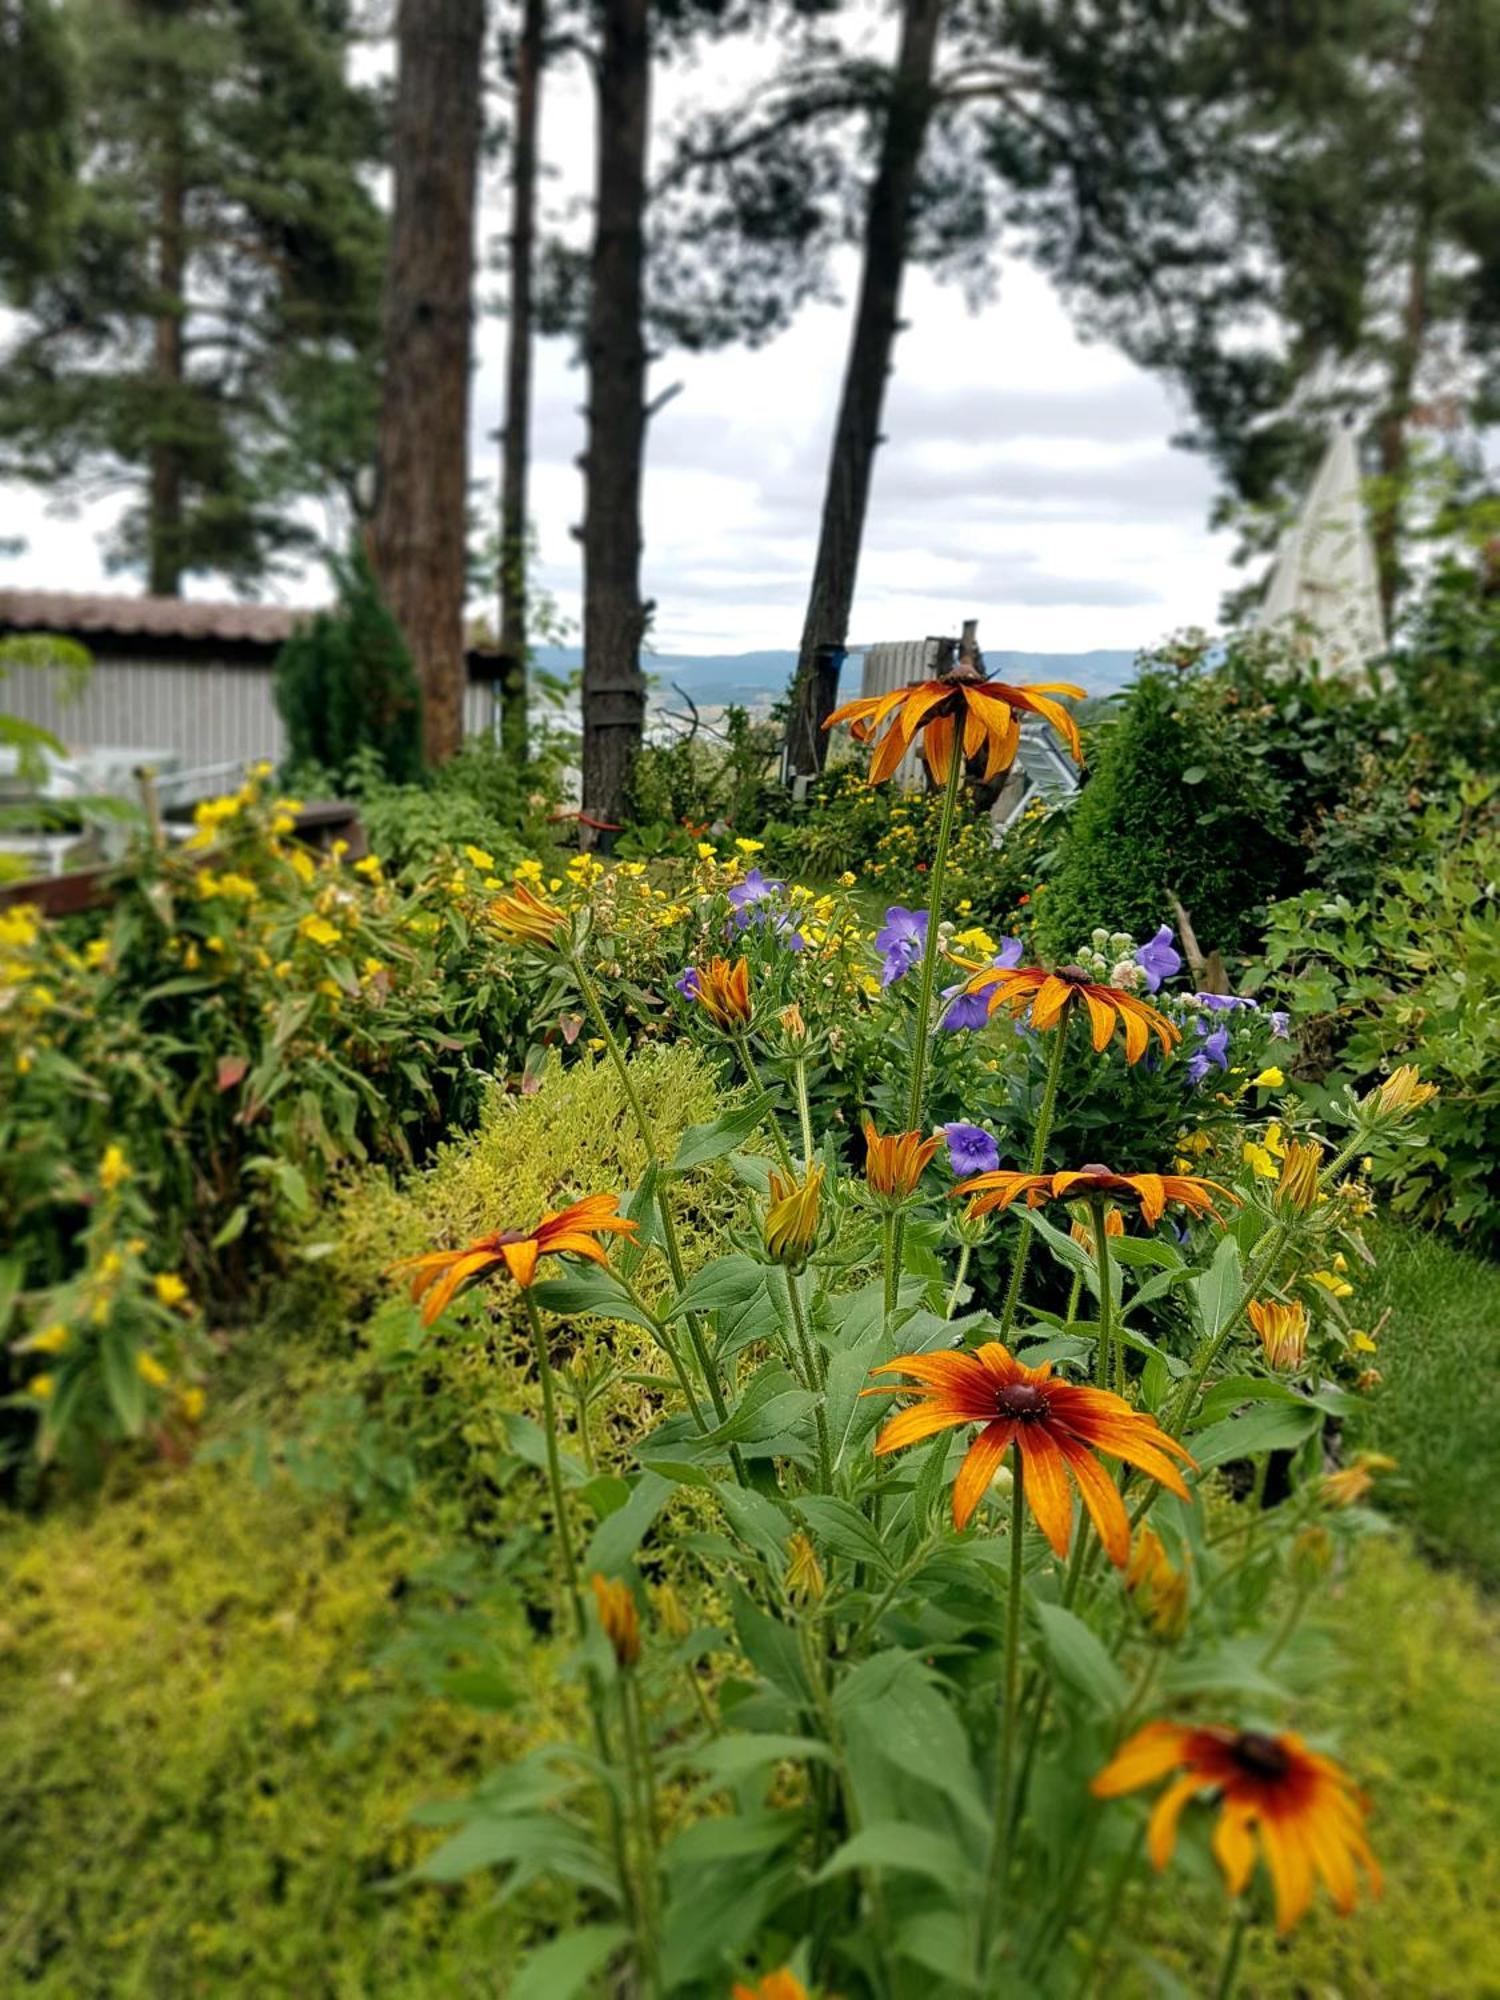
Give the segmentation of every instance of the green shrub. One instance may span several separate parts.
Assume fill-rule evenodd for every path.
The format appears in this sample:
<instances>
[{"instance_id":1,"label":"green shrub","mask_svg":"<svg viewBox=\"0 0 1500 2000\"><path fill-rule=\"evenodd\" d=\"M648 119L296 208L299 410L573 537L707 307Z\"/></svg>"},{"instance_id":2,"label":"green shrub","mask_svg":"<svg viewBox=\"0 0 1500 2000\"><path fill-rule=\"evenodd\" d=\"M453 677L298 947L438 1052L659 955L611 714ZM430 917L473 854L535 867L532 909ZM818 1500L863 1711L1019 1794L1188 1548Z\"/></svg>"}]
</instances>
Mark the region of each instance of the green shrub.
<instances>
[{"instance_id":1,"label":"green shrub","mask_svg":"<svg viewBox=\"0 0 1500 2000\"><path fill-rule=\"evenodd\" d=\"M1405 797L1430 760L1423 746L1409 746L1393 699L1376 698L1280 660L1255 639L1236 639L1215 665L1192 653L1147 666L1090 745L1091 777L1069 816L1037 923L1044 949L1053 956L1100 924L1146 934L1170 916L1174 893L1188 911L1203 950L1250 956L1257 947L1265 904L1335 870L1352 883L1387 862L1410 817Z\"/></svg>"},{"instance_id":2,"label":"green shrub","mask_svg":"<svg viewBox=\"0 0 1500 2000\"><path fill-rule=\"evenodd\" d=\"M365 554L359 551L338 569L338 607L318 615L282 646L274 667L275 701L288 735L289 767L314 765L338 772L362 749L371 752L392 782L414 780L422 771L421 696L415 670L399 627L382 598Z\"/></svg>"},{"instance_id":3,"label":"green shrub","mask_svg":"<svg viewBox=\"0 0 1500 2000\"><path fill-rule=\"evenodd\" d=\"M1291 1012L1303 1044L1305 1072L1326 1088L1366 1087L1398 1063L1411 1061L1440 1092L1395 1154L1393 1209L1426 1220L1442 1220L1488 1250L1500 1245L1500 914L1494 887L1500 872L1500 835L1493 780L1472 778L1463 785L1459 803L1431 808L1424 823L1422 857L1387 871L1368 900L1352 901L1310 889L1270 910L1265 950L1270 989Z\"/></svg>"},{"instance_id":4,"label":"green shrub","mask_svg":"<svg viewBox=\"0 0 1500 2000\"><path fill-rule=\"evenodd\" d=\"M710 737L698 732L666 745L646 745L637 758L632 773L627 828L615 846L622 858L691 852L693 841L713 827L727 827L743 835L757 831L778 796L770 780L781 737L774 724L754 721L744 709L732 705L725 712L723 730Z\"/></svg>"}]
</instances>

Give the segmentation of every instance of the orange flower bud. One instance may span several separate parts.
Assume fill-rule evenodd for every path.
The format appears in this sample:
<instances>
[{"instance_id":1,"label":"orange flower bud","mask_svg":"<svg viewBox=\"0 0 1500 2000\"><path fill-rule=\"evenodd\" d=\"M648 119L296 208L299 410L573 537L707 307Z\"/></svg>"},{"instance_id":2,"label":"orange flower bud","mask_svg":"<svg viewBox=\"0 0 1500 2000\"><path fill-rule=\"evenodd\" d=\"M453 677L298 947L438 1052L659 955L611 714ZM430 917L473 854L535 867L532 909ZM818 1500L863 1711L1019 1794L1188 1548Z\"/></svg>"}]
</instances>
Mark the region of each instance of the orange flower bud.
<instances>
[{"instance_id":1,"label":"orange flower bud","mask_svg":"<svg viewBox=\"0 0 1500 2000\"><path fill-rule=\"evenodd\" d=\"M624 1669L631 1669L639 1662L641 1650L639 1618L634 1598L627 1584L618 1579L607 1579L596 1572L591 1579L600 1623L613 1648L617 1662Z\"/></svg>"}]
</instances>

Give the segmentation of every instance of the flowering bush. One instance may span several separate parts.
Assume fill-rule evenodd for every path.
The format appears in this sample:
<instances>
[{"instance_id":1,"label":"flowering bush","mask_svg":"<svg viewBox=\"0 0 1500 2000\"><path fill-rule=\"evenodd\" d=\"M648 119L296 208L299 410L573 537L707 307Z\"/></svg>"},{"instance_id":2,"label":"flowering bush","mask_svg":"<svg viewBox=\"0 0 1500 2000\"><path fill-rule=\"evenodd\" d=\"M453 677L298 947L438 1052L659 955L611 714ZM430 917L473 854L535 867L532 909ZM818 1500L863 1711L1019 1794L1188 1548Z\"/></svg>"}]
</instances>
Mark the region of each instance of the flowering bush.
<instances>
[{"instance_id":1,"label":"flowering bush","mask_svg":"<svg viewBox=\"0 0 1500 2000\"><path fill-rule=\"evenodd\" d=\"M0 1245L13 1338L10 1378L50 1450L71 1427L81 1444L106 1432L136 1433L172 1401L190 1422L196 1397L182 1403L176 1363L159 1384L140 1372L152 1317L151 1282L181 1269L193 1297L245 1290L258 1264L305 1228L317 1188L341 1165L373 1157L408 1160L453 1118L470 1118L496 1059L505 1070L525 1021L526 997L493 962L481 919L501 881L486 850L446 851L414 880L394 885L377 856L352 863L338 850L321 859L291 841L292 803L268 795L263 771L236 793L198 807L196 832L179 849L135 859L119 877L114 903L97 918L49 923L25 905L0 912L0 1056L7 1082L0 1104ZM184 1324L169 1300L161 1328L180 1347Z\"/></svg>"},{"instance_id":2,"label":"flowering bush","mask_svg":"<svg viewBox=\"0 0 1500 2000\"><path fill-rule=\"evenodd\" d=\"M1003 753L1025 694L958 669L873 719L923 742L943 793L922 906L892 906L877 936L750 869L703 854L693 896L633 877L512 886L490 917L554 1016L578 1011L617 1077L645 1164L633 1189L556 1185L544 1204L498 1205L481 1234L415 1248L397 1273L411 1283L411 1343L453 1309L483 1338L482 1286L500 1291L528 1344L543 1417L530 1457L547 1484L558 1605L587 1705L577 1746L550 1738L442 1816L455 1830L423 1866L436 1881L498 1868L511 1895L543 1878L584 1885L588 1909L521 1976L532 1987L598 1976L649 1994L882 1995L905 1975L951 1991L1067 1993L1103 1982L1117 1962L1116 1915L1145 1858L1162 1875L1180 1844L1218 1864L1230 1903L1218 1992L1230 1993L1247 1926L1295 1926L1319 1889L1344 1913L1381 1884L1354 1775L1291 1725L1314 1659L1298 1627L1388 1464L1373 1457L1328 1470L1324 1426L1355 1406L1344 1354L1364 1351L1340 1319L1368 1196L1348 1172L1431 1094L1408 1069L1308 1120L1260 1058L1279 1024L1224 995L1165 997L1171 939L1104 933L1060 967L943 927L948 863L965 778L957 728L983 702L983 745ZM701 1037L741 1079L742 1097L719 1115L664 1140L639 1094L619 1029L666 1005L659 1031ZM569 1420L570 1355L591 1322L643 1334L661 1357L640 1429L599 1466L581 1395ZM1123 1128L1081 1157L1067 1137L1107 1067L1143 1075L1150 1064L1173 1106L1148 1159L1122 1154ZM853 1139L811 1087L833 1037L855 1024L879 1077ZM691 1269L679 1230L683 1184L709 1167L742 1190L728 1244ZM970 1114L932 1129L945 1092L966 1109L987 1075L1025 1111L1003 1136ZM665 940L692 943L666 996L634 981ZM645 1583L668 1565L696 1567L703 1617ZM1216 1118L1183 1136L1184 1111L1208 1091ZM974 1000L997 1028L939 1025Z\"/></svg>"}]
</instances>

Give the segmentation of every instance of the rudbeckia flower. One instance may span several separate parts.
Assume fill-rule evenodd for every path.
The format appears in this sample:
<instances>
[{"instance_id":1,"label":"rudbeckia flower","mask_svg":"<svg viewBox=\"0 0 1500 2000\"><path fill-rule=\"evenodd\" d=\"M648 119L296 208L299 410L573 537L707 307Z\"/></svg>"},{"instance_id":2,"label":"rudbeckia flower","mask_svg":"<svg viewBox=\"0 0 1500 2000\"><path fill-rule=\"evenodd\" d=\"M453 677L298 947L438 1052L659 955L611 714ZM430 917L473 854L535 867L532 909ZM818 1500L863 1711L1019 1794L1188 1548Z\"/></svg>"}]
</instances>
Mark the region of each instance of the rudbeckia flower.
<instances>
[{"instance_id":1,"label":"rudbeckia flower","mask_svg":"<svg viewBox=\"0 0 1500 2000\"><path fill-rule=\"evenodd\" d=\"M819 1165L812 1168L800 1182L773 1169L769 1177L770 1204L765 1220L765 1243L768 1253L779 1262L793 1267L805 1263L817 1233L824 1168Z\"/></svg>"},{"instance_id":2,"label":"rudbeckia flower","mask_svg":"<svg viewBox=\"0 0 1500 2000\"><path fill-rule=\"evenodd\" d=\"M1339 1764L1308 1749L1300 1736L1156 1722L1139 1729L1091 1783L1095 1797L1118 1797L1177 1771L1183 1772L1159 1797L1150 1817L1147 1851L1159 1872L1171 1858L1181 1811L1198 1793L1213 1793L1221 1805L1212 1847L1231 1897L1242 1894L1254 1868L1257 1834L1275 1887L1277 1932L1284 1935L1311 1904L1316 1877L1320 1876L1340 1914L1352 1912L1358 1897L1356 1864L1365 1872L1372 1896L1381 1893L1381 1873L1363 1831L1369 1805Z\"/></svg>"},{"instance_id":3,"label":"rudbeckia flower","mask_svg":"<svg viewBox=\"0 0 1500 2000\"><path fill-rule=\"evenodd\" d=\"M962 725L962 754L966 760L986 750L985 781L991 781L1011 766L1019 743L1021 711L1041 716L1064 738L1074 759L1082 763L1081 741L1074 717L1051 696L1083 699L1085 690L1071 683L1046 683L1020 687L988 679L973 665L961 664L947 674L878 696L860 698L842 705L827 718L824 729L847 721L857 742L866 743L878 738L867 780L872 785L891 777L920 732L924 759L935 784L946 784Z\"/></svg>"},{"instance_id":4,"label":"rudbeckia flower","mask_svg":"<svg viewBox=\"0 0 1500 2000\"><path fill-rule=\"evenodd\" d=\"M996 1342L973 1350L904 1355L872 1372L909 1374L921 1386L867 1389L863 1394L910 1393L919 1400L889 1420L875 1443L880 1456L967 1423L983 1425L966 1455L952 1491L954 1526L965 1527L1011 1445L1019 1458L1026 1503L1059 1558L1067 1554L1073 1516L1069 1476L1075 1481L1111 1561L1123 1568L1129 1557L1130 1527L1119 1491L1095 1455L1096 1450L1127 1461L1185 1499L1188 1491L1171 1457L1193 1465L1189 1454L1151 1419L1111 1392L1062 1382L1051 1375L1051 1363L1029 1369Z\"/></svg>"},{"instance_id":5,"label":"rudbeckia flower","mask_svg":"<svg viewBox=\"0 0 1500 2000\"><path fill-rule=\"evenodd\" d=\"M1305 1307L1299 1302L1286 1303L1253 1299L1248 1304L1248 1316L1261 1344L1266 1364L1273 1369L1290 1371L1300 1368L1305 1360L1308 1331L1308 1317Z\"/></svg>"},{"instance_id":6,"label":"rudbeckia flower","mask_svg":"<svg viewBox=\"0 0 1500 2000\"><path fill-rule=\"evenodd\" d=\"M639 1225L618 1214L618 1197L610 1193L586 1197L561 1211L546 1213L531 1232L508 1230L491 1233L461 1249L431 1252L398 1261L388 1274L409 1276L412 1301L426 1299L422 1313L423 1326L432 1325L461 1287L503 1266L520 1287L529 1287L534 1281L540 1256L575 1254L606 1265L607 1255L597 1238L608 1233L635 1237Z\"/></svg>"},{"instance_id":7,"label":"rudbeckia flower","mask_svg":"<svg viewBox=\"0 0 1500 2000\"><path fill-rule=\"evenodd\" d=\"M1170 1202L1182 1206L1195 1215L1218 1215L1213 1202L1216 1195L1232 1202L1237 1199L1232 1191L1213 1181L1185 1175L1119 1174L1092 1162L1079 1169L1046 1175L1004 1170L981 1174L956 1184L951 1196L974 1195L970 1213L975 1215L1007 1210L1023 1194L1028 1207L1035 1208L1050 1200L1104 1199L1138 1202L1144 1221L1154 1227Z\"/></svg>"},{"instance_id":8,"label":"rudbeckia flower","mask_svg":"<svg viewBox=\"0 0 1500 2000\"><path fill-rule=\"evenodd\" d=\"M799 1978L786 1967L762 1976L753 1987L737 1981L732 1990L732 2000L810 2000L807 1990Z\"/></svg>"},{"instance_id":9,"label":"rudbeckia flower","mask_svg":"<svg viewBox=\"0 0 1500 2000\"><path fill-rule=\"evenodd\" d=\"M1019 1021L1024 1014L1035 1031L1052 1028L1065 1020L1068 1007L1081 1004L1088 1012L1094 1049L1102 1053L1118 1025L1124 1032L1127 1060L1133 1064L1148 1051L1150 1036L1154 1034L1167 1054L1180 1039L1180 1030L1155 1008L1131 993L1092 981L1081 967L1070 965L1051 971L1041 968L988 968L978 971L968 983L968 992L988 994L991 1015L1003 1006Z\"/></svg>"},{"instance_id":10,"label":"rudbeckia flower","mask_svg":"<svg viewBox=\"0 0 1500 2000\"><path fill-rule=\"evenodd\" d=\"M885 1136L878 1134L871 1120L866 1116L863 1127L866 1144L866 1181L873 1193L896 1200L904 1200L912 1194L938 1149L940 1139L936 1135L925 1138L916 1130Z\"/></svg>"}]
</instances>

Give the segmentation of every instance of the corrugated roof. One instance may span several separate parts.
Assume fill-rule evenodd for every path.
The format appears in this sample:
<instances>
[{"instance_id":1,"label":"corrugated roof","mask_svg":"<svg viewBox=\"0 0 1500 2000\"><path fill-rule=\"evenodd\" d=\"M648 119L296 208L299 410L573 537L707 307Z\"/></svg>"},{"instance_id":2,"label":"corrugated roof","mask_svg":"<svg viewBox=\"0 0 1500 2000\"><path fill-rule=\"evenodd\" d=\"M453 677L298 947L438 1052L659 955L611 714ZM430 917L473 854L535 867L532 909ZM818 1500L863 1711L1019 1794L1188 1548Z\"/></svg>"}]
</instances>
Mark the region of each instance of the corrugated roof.
<instances>
[{"instance_id":1,"label":"corrugated roof","mask_svg":"<svg viewBox=\"0 0 1500 2000\"><path fill-rule=\"evenodd\" d=\"M95 634L137 639L152 638L206 642L218 641L276 647L321 608L197 601L164 596L95 594L0 588L0 632L53 632L66 635ZM495 654L494 640L485 633L470 631L466 648L470 659Z\"/></svg>"}]
</instances>

